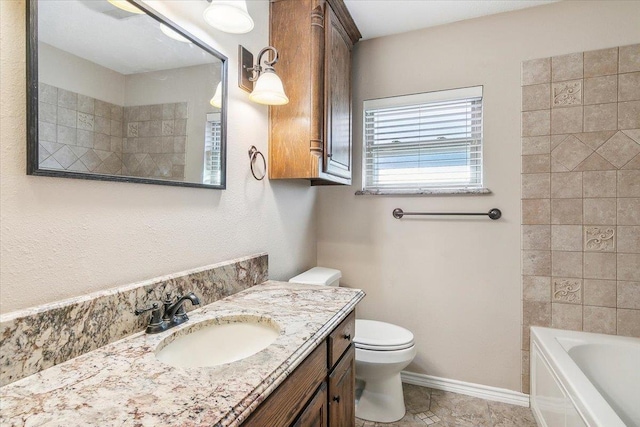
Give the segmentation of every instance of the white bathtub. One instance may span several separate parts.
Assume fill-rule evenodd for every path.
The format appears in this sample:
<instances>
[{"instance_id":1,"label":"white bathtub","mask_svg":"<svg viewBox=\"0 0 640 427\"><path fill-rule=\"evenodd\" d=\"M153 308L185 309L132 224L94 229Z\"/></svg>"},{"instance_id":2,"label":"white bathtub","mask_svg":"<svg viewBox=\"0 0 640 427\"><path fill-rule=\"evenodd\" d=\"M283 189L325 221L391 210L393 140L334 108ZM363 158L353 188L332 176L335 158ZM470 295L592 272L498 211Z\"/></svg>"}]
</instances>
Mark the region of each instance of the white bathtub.
<instances>
[{"instance_id":1,"label":"white bathtub","mask_svg":"<svg viewBox=\"0 0 640 427\"><path fill-rule=\"evenodd\" d=\"M531 327L531 407L539 427L640 427L640 339L599 334L561 330L538 327Z\"/></svg>"}]
</instances>

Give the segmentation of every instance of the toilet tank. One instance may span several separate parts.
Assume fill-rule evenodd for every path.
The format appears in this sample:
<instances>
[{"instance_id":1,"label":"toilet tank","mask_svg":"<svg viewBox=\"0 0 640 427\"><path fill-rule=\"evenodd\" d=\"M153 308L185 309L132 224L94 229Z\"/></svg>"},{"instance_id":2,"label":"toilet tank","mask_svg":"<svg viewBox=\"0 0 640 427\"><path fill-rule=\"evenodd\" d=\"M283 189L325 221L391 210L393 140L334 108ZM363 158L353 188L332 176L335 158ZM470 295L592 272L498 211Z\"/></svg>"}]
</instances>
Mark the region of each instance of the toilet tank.
<instances>
[{"instance_id":1,"label":"toilet tank","mask_svg":"<svg viewBox=\"0 0 640 427\"><path fill-rule=\"evenodd\" d=\"M288 282L314 285L335 286L339 286L339 281L341 277L341 271L334 269L322 267L315 267L290 279Z\"/></svg>"}]
</instances>

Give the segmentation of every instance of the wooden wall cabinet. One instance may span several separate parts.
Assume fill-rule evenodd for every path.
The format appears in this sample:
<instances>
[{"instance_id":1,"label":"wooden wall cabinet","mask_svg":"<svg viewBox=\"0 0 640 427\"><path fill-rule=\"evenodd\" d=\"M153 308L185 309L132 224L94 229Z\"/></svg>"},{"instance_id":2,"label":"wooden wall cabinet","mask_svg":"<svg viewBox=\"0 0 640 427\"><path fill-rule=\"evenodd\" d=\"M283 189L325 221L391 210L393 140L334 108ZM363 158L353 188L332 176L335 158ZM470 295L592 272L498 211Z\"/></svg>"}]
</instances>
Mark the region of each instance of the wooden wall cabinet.
<instances>
[{"instance_id":1,"label":"wooden wall cabinet","mask_svg":"<svg viewBox=\"0 0 640 427\"><path fill-rule=\"evenodd\" d=\"M351 331L355 331L355 315L353 311L294 371L255 411L241 426L248 427L355 427L355 348L352 342L353 336Z\"/></svg>"},{"instance_id":2,"label":"wooden wall cabinet","mask_svg":"<svg viewBox=\"0 0 640 427\"><path fill-rule=\"evenodd\" d=\"M290 102L282 106L270 107L269 179L309 179L313 185L351 183L352 160L351 63L351 50L361 35L342 0L270 0L270 44L279 51L279 60L275 67L282 80Z\"/></svg>"}]
</instances>

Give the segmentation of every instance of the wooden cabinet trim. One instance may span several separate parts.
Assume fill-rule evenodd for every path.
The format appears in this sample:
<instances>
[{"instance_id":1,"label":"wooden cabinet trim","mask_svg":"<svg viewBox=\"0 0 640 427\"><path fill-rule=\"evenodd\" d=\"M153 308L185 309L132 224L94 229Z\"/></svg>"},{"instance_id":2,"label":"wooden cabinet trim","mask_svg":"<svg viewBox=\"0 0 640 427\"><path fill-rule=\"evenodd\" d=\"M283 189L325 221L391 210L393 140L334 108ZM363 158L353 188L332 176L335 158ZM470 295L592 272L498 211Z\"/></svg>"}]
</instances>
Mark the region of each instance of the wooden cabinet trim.
<instances>
[{"instance_id":1,"label":"wooden cabinet trim","mask_svg":"<svg viewBox=\"0 0 640 427\"><path fill-rule=\"evenodd\" d=\"M337 16L348 35L351 40L352 44L358 43L358 40L362 38L361 34L349 12L343 0L327 0L327 1Z\"/></svg>"}]
</instances>

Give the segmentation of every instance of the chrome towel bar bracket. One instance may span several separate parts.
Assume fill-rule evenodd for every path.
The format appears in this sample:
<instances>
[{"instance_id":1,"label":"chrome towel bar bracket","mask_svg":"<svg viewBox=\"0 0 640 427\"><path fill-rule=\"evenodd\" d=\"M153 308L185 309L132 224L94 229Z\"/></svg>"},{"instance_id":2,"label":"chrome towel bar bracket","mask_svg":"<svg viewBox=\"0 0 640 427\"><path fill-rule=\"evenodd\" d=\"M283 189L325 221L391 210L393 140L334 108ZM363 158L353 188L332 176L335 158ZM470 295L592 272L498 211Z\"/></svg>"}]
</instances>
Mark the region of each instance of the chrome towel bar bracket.
<instances>
[{"instance_id":1,"label":"chrome towel bar bracket","mask_svg":"<svg viewBox=\"0 0 640 427\"><path fill-rule=\"evenodd\" d=\"M501 210L496 208L491 209L489 212L481 213L450 212L404 212L401 208L397 208L392 211L393 218L400 219L407 215L420 216L488 216L490 219L495 220L501 218L502 214Z\"/></svg>"}]
</instances>

